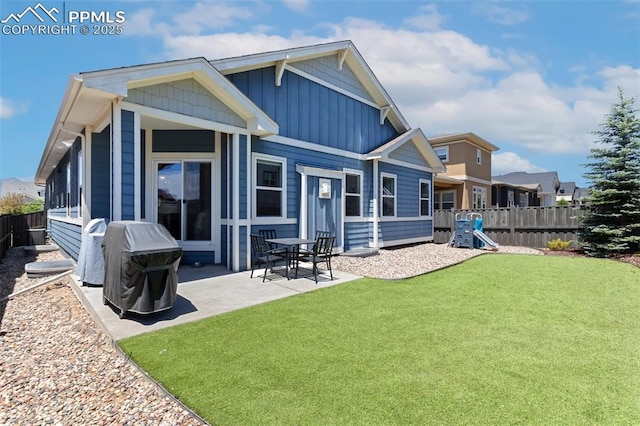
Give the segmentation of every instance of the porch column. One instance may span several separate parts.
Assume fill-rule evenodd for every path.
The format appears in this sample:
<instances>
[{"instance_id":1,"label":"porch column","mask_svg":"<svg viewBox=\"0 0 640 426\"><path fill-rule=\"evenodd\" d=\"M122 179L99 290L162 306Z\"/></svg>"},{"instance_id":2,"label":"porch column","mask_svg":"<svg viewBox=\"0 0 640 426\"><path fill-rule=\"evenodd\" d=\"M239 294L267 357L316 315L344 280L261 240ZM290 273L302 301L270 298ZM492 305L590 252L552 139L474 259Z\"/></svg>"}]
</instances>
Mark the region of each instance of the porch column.
<instances>
[{"instance_id":1,"label":"porch column","mask_svg":"<svg viewBox=\"0 0 640 426\"><path fill-rule=\"evenodd\" d=\"M111 219L115 221L121 220L122 216L122 136L121 113L121 108L117 101L113 101L112 106L111 147L111 154L112 158L111 165L111 192L112 196L111 203Z\"/></svg>"},{"instance_id":2,"label":"porch column","mask_svg":"<svg viewBox=\"0 0 640 426\"><path fill-rule=\"evenodd\" d=\"M141 213L141 149L141 126L140 113L136 111L134 113L134 177L134 219L139 222L142 218Z\"/></svg>"},{"instance_id":3,"label":"porch column","mask_svg":"<svg viewBox=\"0 0 640 426\"><path fill-rule=\"evenodd\" d=\"M372 210L373 208L373 247L376 248L378 247L378 240L379 218L379 213L378 209L379 201L378 199L379 195L379 169L378 171L379 164L377 159L373 159L373 199L372 198L373 203Z\"/></svg>"},{"instance_id":4,"label":"porch column","mask_svg":"<svg viewBox=\"0 0 640 426\"><path fill-rule=\"evenodd\" d=\"M85 127L85 137L83 141L82 150L83 155L82 174L83 183L81 182L83 190L82 189L81 201L82 209L83 229L91 219L90 217L91 207L91 161L92 155L91 151L92 145L92 138L93 126L89 125Z\"/></svg>"},{"instance_id":5,"label":"porch column","mask_svg":"<svg viewBox=\"0 0 640 426\"><path fill-rule=\"evenodd\" d=\"M232 246L232 270L237 273L240 269L240 234L239 230L240 218L240 139L238 133L232 134L233 164L233 175L232 180L233 184L232 191L232 198L233 202L232 209L232 213L233 217L232 222L233 229Z\"/></svg>"}]
</instances>

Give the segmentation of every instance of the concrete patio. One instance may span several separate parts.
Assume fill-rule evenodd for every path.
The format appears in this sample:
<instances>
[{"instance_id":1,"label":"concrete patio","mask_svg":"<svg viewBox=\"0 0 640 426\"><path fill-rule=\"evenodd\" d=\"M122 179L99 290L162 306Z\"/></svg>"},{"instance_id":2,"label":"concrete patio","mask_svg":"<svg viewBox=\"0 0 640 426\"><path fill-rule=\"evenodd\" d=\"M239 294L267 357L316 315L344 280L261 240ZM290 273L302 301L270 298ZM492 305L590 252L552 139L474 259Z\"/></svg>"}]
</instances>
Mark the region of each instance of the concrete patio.
<instances>
[{"instance_id":1,"label":"concrete patio","mask_svg":"<svg viewBox=\"0 0 640 426\"><path fill-rule=\"evenodd\" d=\"M311 276L288 280L283 276L278 274L268 275L266 281L262 281L263 270L256 270L252 279L249 271L234 273L219 265L205 265L199 268L184 265L179 268L178 273L179 281L176 300L171 309L148 315L142 315L127 313L123 319L119 319L119 310L110 305L103 305L102 287L82 285L77 276L72 274L72 288L94 319L111 337L115 341L128 337L184 323L198 320L212 316L322 288L344 283L361 277L339 271L333 271L334 280L330 280L328 273L319 275L317 285Z\"/></svg>"}]
</instances>

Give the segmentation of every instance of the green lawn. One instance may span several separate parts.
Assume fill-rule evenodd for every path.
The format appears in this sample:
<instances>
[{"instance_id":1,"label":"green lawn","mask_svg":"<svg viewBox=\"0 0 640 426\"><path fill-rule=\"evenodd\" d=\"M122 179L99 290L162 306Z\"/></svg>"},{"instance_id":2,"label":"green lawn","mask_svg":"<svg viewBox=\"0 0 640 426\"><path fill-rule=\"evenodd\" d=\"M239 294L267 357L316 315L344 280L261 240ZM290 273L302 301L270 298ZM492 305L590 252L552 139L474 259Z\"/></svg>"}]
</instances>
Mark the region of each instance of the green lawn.
<instances>
[{"instance_id":1,"label":"green lawn","mask_svg":"<svg viewBox=\"0 0 640 426\"><path fill-rule=\"evenodd\" d=\"M395 424L640 424L640 269L609 260L517 255L485 255L447 269L403 281L364 279L200 321L120 341L121 348L166 388L211 423L218 425L281 424L364 425Z\"/></svg>"}]
</instances>

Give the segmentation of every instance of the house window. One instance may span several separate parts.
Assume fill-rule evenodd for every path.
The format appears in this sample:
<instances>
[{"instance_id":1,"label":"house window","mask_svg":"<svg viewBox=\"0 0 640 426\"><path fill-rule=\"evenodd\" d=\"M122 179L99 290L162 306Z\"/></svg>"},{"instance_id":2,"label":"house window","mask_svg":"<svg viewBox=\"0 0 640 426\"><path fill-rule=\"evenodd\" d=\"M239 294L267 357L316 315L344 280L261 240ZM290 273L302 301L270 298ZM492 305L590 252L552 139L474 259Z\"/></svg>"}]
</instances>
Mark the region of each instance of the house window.
<instances>
[{"instance_id":1,"label":"house window","mask_svg":"<svg viewBox=\"0 0 640 426\"><path fill-rule=\"evenodd\" d=\"M434 148L434 150L436 154L442 162L448 162L449 160L449 156L448 158L449 153L449 149L448 145L443 147L438 147Z\"/></svg>"},{"instance_id":2,"label":"house window","mask_svg":"<svg viewBox=\"0 0 640 426\"><path fill-rule=\"evenodd\" d=\"M431 216L431 196L430 198L431 190L431 182L426 180L420 179L420 195L419 193L420 200L420 216Z\"/></svg>"},{"instance_id":3,"label":"house window","mask_svg":"<svg viewBox=\"0 0 640 426\"><path fill-rule=\"evenodd\" d=\"M442 191L434 193L434 209L441 209L446 210L455 209L455 191Z\"/></svg>"},{"instance_id":4,"label":"house window","mask_svg":"<svg viewBox=\"0 0 640 426\"><path fill-rule=\"evenodd\" d=\"M514 204L515 195L513 190L508 190L507 195L508 200L507 201L507 207L511 207L515 205Z\"/></svg>"},{"instance_id":5,"label":"house window","mask_svg":"<svg viewBox=\"0 0 640 426\"><path fill-rule=\"evenodd\" d=\"M382 174L381 177L382 183L381 187L382 197L382 217L392 217L396 215L396 179L395 175L386 174Z\"/></svg>"},{"instance_id":6,"label":"house window","mask_svg":"<svg viewBox=\"0 0 640 426\"><path fill-rule=\"evenodd\" d=\"M362 175L358 174L351 174L347 173L345 177L345 216L361 216L362 196Z\"/></svg>"},{"instance_id":7,"label":"house window","mask_svg":"<svg viewBox=\"0 0 640 426\"><path fill-rule=\"evenodd\" d=\"M255 215L257 217L283 217L285 210L284 205L285 199L284 192L284 170L286 170L284 161L271 157L267 158L255 158Z\"/></svg>"},{"instance_id":8,"label":"house window","mask_svg":"<svg viewBox=\"0 0 640 426\"><path fill-rule=\"evenodd\" d=\"M482 151L479 147L476 152L476 161L478 165L481 165L482 163Z\"/></svg>"},{"instance_id":9,"label":"house window","mask_svg":"<svg viewBox=\"0 0 640 426\"><path fill-rule=\"evenodd\" d=\"M482 187L473 186L473 209L485 209L487 204L487 188Z\"/></svg>"}]
</instances>

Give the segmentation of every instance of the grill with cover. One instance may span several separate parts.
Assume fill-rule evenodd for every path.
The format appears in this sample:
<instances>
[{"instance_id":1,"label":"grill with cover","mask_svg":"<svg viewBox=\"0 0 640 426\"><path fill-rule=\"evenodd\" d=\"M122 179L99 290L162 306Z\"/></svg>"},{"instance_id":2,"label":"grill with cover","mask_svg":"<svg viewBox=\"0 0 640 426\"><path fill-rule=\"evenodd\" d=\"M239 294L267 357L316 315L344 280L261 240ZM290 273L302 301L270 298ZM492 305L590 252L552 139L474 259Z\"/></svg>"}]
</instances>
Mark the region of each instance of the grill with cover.
<instances>
[{"instance_id":1,"label":"grill with cover","mask_svg":"<svg viewBox=\"0 0 640 426\"><path fill-rule=\"evenodd\" d=\"M103 300L105 304L109 302L120 310L120 319L128 312L147 314L162 311L171 308L176 298L178 278L177 271L182 255L182 249L164 226L152 223L132 221L116 221L109 223L102 242L105 264L105 274L103 290Z\"/></svg>"}]
</instances>

